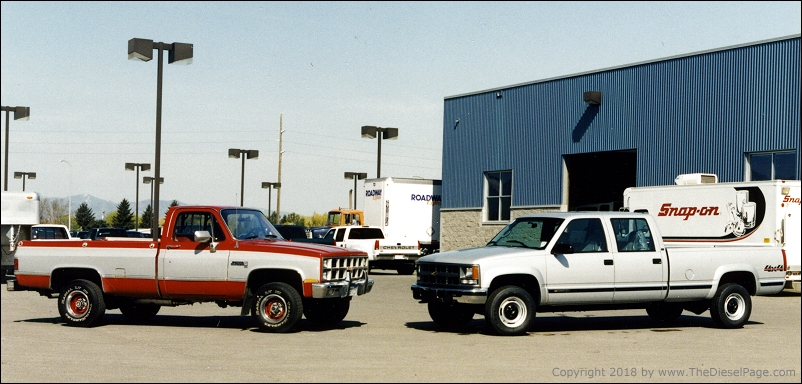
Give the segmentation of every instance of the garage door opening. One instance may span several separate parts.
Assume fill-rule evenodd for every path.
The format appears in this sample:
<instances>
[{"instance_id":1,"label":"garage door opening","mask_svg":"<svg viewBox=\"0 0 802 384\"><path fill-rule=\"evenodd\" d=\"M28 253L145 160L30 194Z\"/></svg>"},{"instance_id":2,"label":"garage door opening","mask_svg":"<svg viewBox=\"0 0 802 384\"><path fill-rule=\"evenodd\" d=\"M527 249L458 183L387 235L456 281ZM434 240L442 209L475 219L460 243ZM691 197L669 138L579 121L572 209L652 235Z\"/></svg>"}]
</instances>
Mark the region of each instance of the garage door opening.
<instances>
[{"instance_id":1,"label":"garage door opening","mask_svg":"<svg viewBox=\"0 0 802 384\"><path fill-rule=\"evenodd\" d=\"M567 203L569 211L617 211L622 206L623 200L622 196L625 188L634 187L636 183L637 150L632 150L621 151L599 152L568 155L563 156L567 172Z\"/></svg>"}]
</instances>

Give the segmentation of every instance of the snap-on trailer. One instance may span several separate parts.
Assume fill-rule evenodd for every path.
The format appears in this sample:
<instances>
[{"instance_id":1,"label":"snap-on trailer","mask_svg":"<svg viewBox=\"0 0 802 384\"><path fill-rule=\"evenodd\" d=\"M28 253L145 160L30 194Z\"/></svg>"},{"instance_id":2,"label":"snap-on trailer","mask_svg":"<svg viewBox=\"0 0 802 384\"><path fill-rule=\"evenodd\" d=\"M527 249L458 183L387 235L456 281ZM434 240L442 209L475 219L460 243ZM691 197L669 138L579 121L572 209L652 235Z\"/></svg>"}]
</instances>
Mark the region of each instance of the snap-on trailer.
<instances>
[{"instance_id":1,"label":"snap-on trailer","mask_svg":"<svg viewBox=\"0 0 802 384\"><path fill-rule=\"evenodd\" d=\"M702 243L725 244L760 244L781 246L787 259L786 288L796 288L800 283L802 220L800 205L800 180L781 180L719 183L715 174L688 174L678 176L675 185L626 188L623 195L623 209L633 212L647 212L654 216L667 244L697 244Z\"/></svg>"},{"instance_id":2,"label":"snap-on trailer","mask_svg":"<svg viewBox=\"0 0 802 384\"><path fill-rule=\"evenodd\" d=\"M13 273L13 263L16 244L17 240L27 240L31 239L31 227L40 223L40 198L38 194L34 192L2 192L0 211L0 231L2 234L0 238L2 246L2 257L0 261L2 268L1 276L9 275Z\"/></svg>"},{"instance_id":3,"label":"snap-on trailer","mask_svg":"<svg viewBox=\"0 0 802 384\"><path fill-rule=\"evenodd\" d=\"M364 207L365 225L382 227L386 239L404 244L417 242L422 255L428 254L439 251L440 212L441 202L441 180L409 178L385 177L383 178L366 179L364 183L365 193Z\"/></svg>"}]
</instances>

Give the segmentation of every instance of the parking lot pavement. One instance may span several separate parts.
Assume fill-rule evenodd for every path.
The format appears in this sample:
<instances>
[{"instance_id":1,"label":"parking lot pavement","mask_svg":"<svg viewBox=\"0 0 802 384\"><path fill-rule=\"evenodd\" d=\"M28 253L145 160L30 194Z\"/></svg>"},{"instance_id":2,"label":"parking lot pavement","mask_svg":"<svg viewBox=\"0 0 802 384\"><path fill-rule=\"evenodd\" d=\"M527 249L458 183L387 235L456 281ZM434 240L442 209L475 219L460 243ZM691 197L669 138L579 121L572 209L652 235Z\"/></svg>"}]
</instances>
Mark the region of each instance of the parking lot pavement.
<instances>
[{"instance_id":1,"label":"parking lot pavement","mask_svg":"<svg viewBox=\"0 0 802 384\"><path fill-rule=\"evenodd\" d=\"M163 309L150 323L139 325L127 321L118 310L108 311L102 326L88 329L66 327L60 320L55 301L31 292L8 292L2 286L2 352L1 382L116 382L120 381L273 382L287 381L336 382L527 382L536 381L561 382L701 382L763 381L800 382L800 296L798 291L767 297L754 297L752 317L744 329L726 330L715 328L707 312L699 316L685 312L678 322L665 327L652 322L642 310L552 313L539 314L531 331L522 337L500 337L487 334L482 316L476 316L465 330L457 332L444 331L431 322L425 306L413 300L410 288L416 278L378 271L371 276L377 281L371 293L353 300L348 317L334 329L317 329L303 319L296 332L285 334L257 333L249 317L239 317L239 308L220 308L212 303Z\"/></svg>"}]
</instances>

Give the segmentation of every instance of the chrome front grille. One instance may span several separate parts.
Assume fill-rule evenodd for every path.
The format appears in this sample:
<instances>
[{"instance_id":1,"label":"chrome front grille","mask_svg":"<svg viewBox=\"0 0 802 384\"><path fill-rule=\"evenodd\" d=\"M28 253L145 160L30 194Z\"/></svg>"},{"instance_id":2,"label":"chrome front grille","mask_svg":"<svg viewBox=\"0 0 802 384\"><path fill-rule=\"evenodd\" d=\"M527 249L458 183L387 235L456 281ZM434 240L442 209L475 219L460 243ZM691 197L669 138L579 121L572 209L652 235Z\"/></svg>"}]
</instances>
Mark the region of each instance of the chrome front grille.
<instances>
[{"instance_id":1,"label":"chrome front grille","mask_svg":"<svg viewBox=\"0 0 802 384\"><path fill-rule=\"evenodd\" d=\"M322 279L324 283L342 281L348 277L352 280L361 280L367 278L368 266L368 258L365 256L357 256L353 257L335 257L323 259L323 270Z\"/></svg>"},{"instance_id":2,"label":"chrome front grille","mask_svg":"<svg viewBox=\"0 0 802 384\"><path fill-rule=\"evenodd\" d=\"M422 263L418 262L418 285L437 286L464 286L460 282L461 274L460 265L456 264L432 263Z\"/></svg>"}]
</instances>

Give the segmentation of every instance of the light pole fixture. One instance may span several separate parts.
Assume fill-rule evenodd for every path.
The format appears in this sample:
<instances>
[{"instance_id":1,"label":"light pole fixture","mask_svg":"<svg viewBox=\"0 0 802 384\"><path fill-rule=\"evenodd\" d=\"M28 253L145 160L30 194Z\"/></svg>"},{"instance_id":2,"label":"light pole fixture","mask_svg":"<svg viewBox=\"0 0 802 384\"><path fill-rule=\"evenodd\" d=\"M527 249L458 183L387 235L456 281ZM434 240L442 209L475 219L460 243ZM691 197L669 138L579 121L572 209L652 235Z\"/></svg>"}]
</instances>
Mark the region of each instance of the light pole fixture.
<instances>
[{"instance_id":1,"label":"light pole fixture","mask_svg":"<svg viewBox=\"0 0 802 384\"><path fill-rule=\"evenodd\" d=\"M241 187L241 191L240 195L241 199L241 206L244 206L244 173L245 159L258 159L259 150L244 150L232 148L228 150L228 154L229 158L242 158L242 166Z\"/></svg>"},{"instance_id":2,"label":"light pole fixture","mask_svg":"<svg viewBox=\"0 0 802 384\"><path fill-rule=\"evenodd\" d=\"M14 120L28 120L29 116L30 108L19 106L14 107L6 106L2 106L1 110L5 112L6 117L5 132L4 178L4 191L8 191L8 166L9 144L9 114L12 110L14 113Z\"/></svg>"},{"instance_id":3,"label":"light pole fixture","mask_svg":"<svg viewBox=\"0 0 802 384\"><path fill-rule=\"evenodd\" d=\"M135 180L136 188L135 211L135 226L137 232L139 229L138 210L139 192L138 194L139 182L138 184L140 170L142 171L146 171L150 170L151 166L149 163L125 163L125 170L130 171L136 170L136 176Z\"/></svg>"},{"instance_id":4,"label":"light pole fixture","mask_svg":"<svg viewBox=\"0 0 802 384\"><path fill-rule=\"evenodd\" d=\"M36 173L34 172L14 172L14 178L17 179L22 179L23 185L22 191L24 192L25 190L25 180L26 178L30 180L36 179Z\"/></svg>"},{"instance_id":5,"label":"light pole fixture","mask_svg":"<svg viewBox=\"0 0 802 384\"><path fill-rule=\"evenodd\" d=\"M373 126L361 126L361 136L364 138L378 138L378 148L377 171L377 178L381 177L381 145L382 139L398 139L398 128L385 128Z\"/></svg>"},{"instance_id":6,"label":"light pole fixture","mask_svg":"<svg viewBox=\"0 0 802 384\"><path fill-rule=\"evenodd\" d=\"M150 61L153 57L153 50L157 50L158 54L157 77L156 123L154 177L160 180L161 117L162 111L162 88L163 66L163 50L169 50L168 63L191 64L193 56L193 45L186 43L175 43L169 44L146 39L136 38L128 40L128 59L134 59L144 61ZM152 227L152 235L154 240L158 240L158 219L159 183L154 183L153 202L153 211L156 218Z\"/></svg>"},{"instance_id":7,"label":"light pole fixture","mask_svg":"<svg viewBox=\"0 0 802 384\"><path fill-rule=\"evenodd\" d=\"M353 179L354 183L353 196L354 202L354 206L353 204L354 209L357 209L357 180L366 179L367 177L367 173L348 172L344 172L344 178L347 179Z\"/></svg>"},{"instance_id":8,"label":"light pole fixture","mask_svg":"<svg viewBox=\"0 0 802 384\"><path fill-rule=\"evenodd\" d=\"M63 159L59 161L65 163L70 166L70 178L68 196L68 229L71 233L71 204L72 182L72 168L71 164L67 161Z\"/></svg>"},{"instance_id":9,"label":"light pole fixture","mask_svg":"<svg viewBox=\"0 0 802 384\"><path fill-rule=\"evenodd\" d=\"M282 183L278 182L262 182L261 186L262 186L263 189L268 189L269 191L269 196L268 215L268 219L271 214L272 193L272 189L274 188L276 189L280 189ZM277 216L277 222L278 220L278 214Z\"/></svg>"},{"instance_id":10,"label":"light pole fixture","mask_svg":"<svg viewBox=\"0 0 802 384\"><path fill-rule=\"evenodd\" d=\"M154 187L155 183L152 182L156 179L153 177L144 176L143 179L143 183L147 184L151 184L151 198L150 196L151 203L151 207L153 210ZM158 215L152 210L151 219L151 228L154 228L153 221L156 221L155 227L158 228ZM164 178L160 176L158 184L164 184Z\"/></svg>"}]
</instances>

